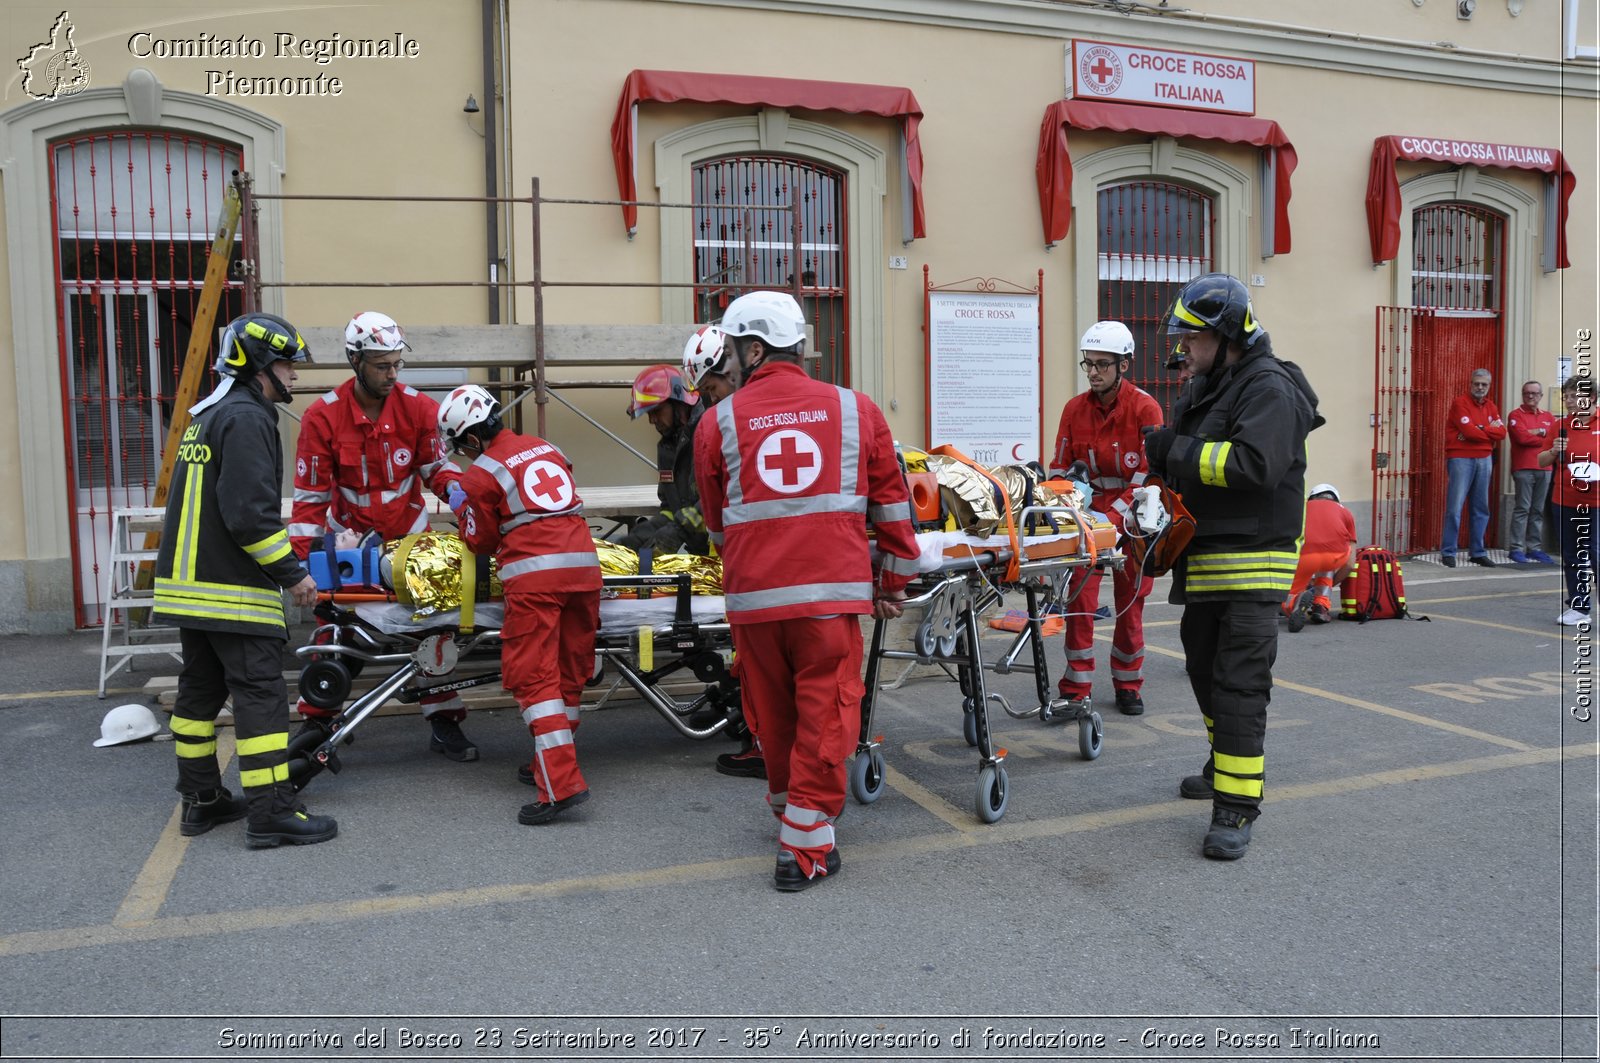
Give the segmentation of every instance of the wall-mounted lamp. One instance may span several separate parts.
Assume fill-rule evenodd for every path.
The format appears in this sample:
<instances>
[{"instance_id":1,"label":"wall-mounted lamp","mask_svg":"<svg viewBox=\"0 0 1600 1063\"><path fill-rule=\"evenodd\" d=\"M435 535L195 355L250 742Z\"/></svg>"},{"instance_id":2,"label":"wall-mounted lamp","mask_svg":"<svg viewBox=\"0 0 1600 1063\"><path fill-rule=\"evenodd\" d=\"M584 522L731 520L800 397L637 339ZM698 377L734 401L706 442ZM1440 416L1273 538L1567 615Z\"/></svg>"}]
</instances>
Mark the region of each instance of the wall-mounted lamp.
<instances>
[{"instance_id":1,"label":"wall-mounted lamp","mask_svg":"<svg viewBox=\"0 0 1600 1063\"><path fill-rule=\"evenodd\" d=\"M469 127L480 137L486 136L480 107L474 95L469 94L462 109Z\"/></svg>"},{"instance_id":2,"label":"wall-mounted lamp","mask_svg":"<svg viewBox=\"0 0 1600 1063\"><path fill-rule=\"evenodd\" d=\"M1519 17L1523 10L1524 6L1524 0L1507 0L1508 12L1512 18Z\"/></svg>"},{"instance_id":3,"label":"wall-mounted lamp","mask_svg":"<svg viewBox=\"0 0 1600 1063\"><path fill-rule=\"evenodd\" d=\"M1475 12L1477 4L1477 0L1458 0L1457 5L1457 16L1459 20L1470 20L1473 16Z\"/></svg>"},{"instance_id":4,"label":"wall-mounted lamp","mask_svg":"<svg viewBox=\"0 0 1600 1063\"><path fill-rule=\"evenodd\" d=\"M469 114L476 114L481 110L473 94L469 94L463 107L463 112Z\"/></svg>"}]
</instances>

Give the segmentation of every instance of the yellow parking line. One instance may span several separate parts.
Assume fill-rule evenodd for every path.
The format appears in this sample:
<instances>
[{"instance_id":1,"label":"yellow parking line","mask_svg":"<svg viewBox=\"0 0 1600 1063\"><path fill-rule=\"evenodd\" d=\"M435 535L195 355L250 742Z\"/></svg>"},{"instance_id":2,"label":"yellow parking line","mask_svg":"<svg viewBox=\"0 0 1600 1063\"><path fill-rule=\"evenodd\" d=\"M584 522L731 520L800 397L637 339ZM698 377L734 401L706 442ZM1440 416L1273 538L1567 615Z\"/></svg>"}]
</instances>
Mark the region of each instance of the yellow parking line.
<instances>
[{"instance_id":1,"label":"yellow parking line","mask_svg":"<svg viewBox=\"0 0 1600 1063\"><path fill-rule=\"evenodd\" d=\"M1408 605L1430 605L1445 603L1464 602L1490 600L1520 596L1546 596L1552 593L1550 587L1541 589L1501 592L1493 594L1469 595L1439 598L1418 599L1414 597L1408 598Z\"/></svg>"},{"instance_id":2,"label":"yellow parking line","mask_svg":"<svg viewBox=\"0 0 1600 1063\"><path fill-rule=\"evenodd\" d=\"M179 827L182 806L180 801L162 832L154 848L112 920L113 925L122 926L146 923L155 918L164 904L191 840L181 835ZM219 731L216 736L218 768L225 770L234 753L235 742L231 731Z\"/></svg>"},{"instance_id":3,"label":"yellow parking line","mask_svg":"<svg viewBox=\"0 0 1600 1063\"><path fill-rule=\"evenodd\" d=\"M20 692L0 693L0 704L11 702L73 697L94 697L98 695L98 689L73 690L31 691ZM106 692L107 698L113 695L136 694L143 693L144 688L108 688Z\"/></svg>"},{"instance_id":4,"label":"yellow parking line","mask_svg":"<svg viewBox=\"0 0 1600 1063\"><path fill-rule=\"evenodd\" d=\"M885 766L885 782L895 791L907 797L953 829L963 832L973 832L981 829L971 815L963 813L950 803L891 767Z\"/></svg>"},{"instance_id":5,"label":"yellow parking line","mask_svg":"<svg viewBox=\"0 0 1600 1063\"><path fill-rule=\"evenodd\" d=\"M764 855L610 873L538 883L507 884L414 895L389 896L155 919L126 925L104 925L0 935L0 956L31 955L82 948L169 940L348 921L415 912L464 909L577 895L616 892L727 880L771 871L771 855ZM948 832L851 847L852 857L873 860L1056 837L1142 822L1196 816L1195 802L1171 800L1140 806L993 826L970 832ZM1440 764L1414 766L1314 783L1273 787L1268 794L1274 804L1347 794L1378 788L1597 756L1600 747L1591 742L1486 756Z\"/></svg>"},{"instance_id":6,"label":"yellow parking line","mask_svg":"<svg viewBox=\"0 0 1600 1063\"><path fill-rule=\"evenodd\" d=\"M1418 714L1295 682L1274 676L1272 685L1333 701L1338 703L1482 741L1520 751L1526 751L1532 747L1518 741ZM1181 652L1146 644L1146 653L1154 653L1182 660L1186 656Z\"/></svg>"},{"instance_id":7,"label":"yellow parking line","mask_svg":"<svg viewBox=\"0 0 1600 1063\"><path fill-rule=\"evenodd\" d=\"M1481 626L1544 638L1560 640L1561 636L1560 631L1545 631L1444 614L1440 614L1430 611L1427 615L1435 619L1457 622Z\"/></svg>"}]
</instances>

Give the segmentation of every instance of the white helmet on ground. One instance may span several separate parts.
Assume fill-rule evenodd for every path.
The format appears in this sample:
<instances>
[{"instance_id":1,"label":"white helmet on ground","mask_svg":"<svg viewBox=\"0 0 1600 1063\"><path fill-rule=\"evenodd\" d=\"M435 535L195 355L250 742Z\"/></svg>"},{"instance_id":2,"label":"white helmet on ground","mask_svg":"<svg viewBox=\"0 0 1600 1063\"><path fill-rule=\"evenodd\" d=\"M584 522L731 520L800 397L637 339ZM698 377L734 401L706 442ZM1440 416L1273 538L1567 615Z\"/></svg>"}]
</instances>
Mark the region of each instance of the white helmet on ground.
<instances>
[{"instance_id":1,"label":"white helmet on ground","mask_svg":"<svg viewBox=\"0 0 1600 1063\"><path fill-rule=\"evenodd\" d=\"M400 325L388 315L373 311L364 311L352 318L345 329L345 344L347 355L354 359L367 352L386 352L410 349Z\"/></svg>"},{"instance_id":2,"label":"white helmet on ground","mask_svg":"<svg viewBox=\"0 0 1600 1063\"><path fill-rule=\"evenodd\" d=\"M496 417L500 410L500 405L488 391L480 385L470 384L460 386L451 391L440 405L438 416L438 430L453 449L463 433L487 422Z\"/></svg>"},{"instance_id":3,"label":"white helmet on ground","mask_svg":"<svg viewBox=\"0 0 1600 1063\"><path fill-rule=\"evenodd\" d=\"M719 371L717 367L723 364L729 353L722 329L715 325L706 325L697 330L688 340L682 356L682 369L692 388L698 388L703 378L707 373Z\"/></svg>"},{"instance_id":4,"label":"white helmet on ground","mask_svg":"<svg viewBox=\"0 0 1600 1063\"><path fill-rule=\"evenodd\" d=\"M1331 495L1334 501L1338 502L1342 502L1340 494L1336 487L1329 483L1322 483L1313 487L1309 493L1308 498L1315 498L1320 495Z\"/></svg>"},{"instance_id":5,"label":"white helmet on ground","mask_svg":"<svg viewBox=\"0 0 1600 1063\"><path fill-rule=\"evenodd\" d=\"M97 747L103 747L134 742L148 738L160 732L161 727L153 712L143 704L131 703L118 706L107 712L101 723L101 737L92 744Z\"/></svg>"},{"instance_id":6,"label":"white helmet on ground","mask_svg":"<svg viewBox=\"0 0 1600 1063\"><path fill-rule=\"evenodd\" d=\"M802 342L806 336L806 323L800 306L790 293L770 290L757 290L739 297L728 306L719 324L721 331L730 337L752 337L760 339L770 349L789 349Z\"/></svg>"},{"instance_id":7,"label":"white helmet on ground","mask_svg":"<svg viewBox=\"0 0 1600 1063\"><path fill-rule=\"evenodd\" d=\"M1135 341L1129 328L1121 321L1097 321L1083 335L1079 345L1079 351L1093 350L1114 354L1122 358L1131 357L1135 350Z\"/></svg>"}]
</instances>

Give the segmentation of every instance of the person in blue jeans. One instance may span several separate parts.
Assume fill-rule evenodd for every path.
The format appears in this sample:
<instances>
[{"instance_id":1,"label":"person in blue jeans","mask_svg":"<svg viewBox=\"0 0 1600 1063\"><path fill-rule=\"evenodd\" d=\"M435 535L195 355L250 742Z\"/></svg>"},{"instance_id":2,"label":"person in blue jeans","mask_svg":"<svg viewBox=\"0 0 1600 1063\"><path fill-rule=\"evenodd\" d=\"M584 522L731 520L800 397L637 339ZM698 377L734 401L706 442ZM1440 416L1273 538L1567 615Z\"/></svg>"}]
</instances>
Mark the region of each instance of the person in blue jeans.
<instances>
[{"instance_id":1,"label":"person in blue jeans","mask_svg":"<svg viewBox=\"0 0 1600 1063\"><path fill-rule=\"evenodd\" d=\"M1489 492L1493 448L1507 436L1507 429L1494 402L1488 396L1493 381L1488 369L1478 368L1472 373L1469 392L1452 399L1446 425L1447 493L1440 561L1447 567L1455 567L1462 509L1464 504L1470 505L1469 561L1484 567L1494 567L1494 562L1486 555L1485 536L1489 515Z\"/></svg>"}]
</instances>

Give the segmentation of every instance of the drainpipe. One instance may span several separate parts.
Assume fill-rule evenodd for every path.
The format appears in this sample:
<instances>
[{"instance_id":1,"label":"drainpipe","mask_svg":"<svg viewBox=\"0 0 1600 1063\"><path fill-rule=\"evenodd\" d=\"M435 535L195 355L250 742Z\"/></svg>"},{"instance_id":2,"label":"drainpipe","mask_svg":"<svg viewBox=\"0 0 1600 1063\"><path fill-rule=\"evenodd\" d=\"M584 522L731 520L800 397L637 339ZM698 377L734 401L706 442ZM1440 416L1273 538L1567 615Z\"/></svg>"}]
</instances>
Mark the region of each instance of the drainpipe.
<instances>
[{"instance_id":1,"label":"drainpipe","mask_svg":"<svg viewBox=\"0 0 1600 1063\"><path fill-rule=\"evenodd\" d=\"M481 0L483 88L484 156L484 173L485 195L489 198L485 205L485 227L489 285L486 289L487 295L488 323L500 324L500 292L498 272L499 242L499 204L494 201L498 194L497 171L497 137L495 61L495 38L498 19L498 0Z\"/></svg>"}]
</instances>

